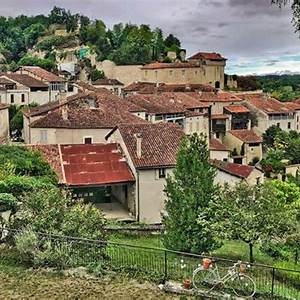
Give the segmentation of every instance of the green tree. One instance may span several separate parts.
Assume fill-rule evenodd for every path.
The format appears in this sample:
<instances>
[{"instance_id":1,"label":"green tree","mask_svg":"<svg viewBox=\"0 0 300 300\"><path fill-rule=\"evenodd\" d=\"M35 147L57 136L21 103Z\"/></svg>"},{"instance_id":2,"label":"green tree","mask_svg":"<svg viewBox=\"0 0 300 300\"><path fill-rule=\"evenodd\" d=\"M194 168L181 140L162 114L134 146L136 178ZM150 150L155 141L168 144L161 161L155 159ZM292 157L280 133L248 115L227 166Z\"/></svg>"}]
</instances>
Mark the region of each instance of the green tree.
<instances>
[{"instance_id":1,"label":"green tree","mask_svg":"<svg viewBox=\"0 0 300 300\"><path fill-rule=\"evenodd\" d=\"M105 77L105 75L103 71L101 70L97 70L96 68L92 68L90 71L89 75L89 79L93 82L99 79L104 79Z\"/></svg>"},{"instance_id":2,"label":"green tree","mask_svg":"<svg viewBox=\"0 0 300 300\"><path fill-rule=\"evenodd\" d=\"M207 252L221 246L216 240L214 232L212 229L212 220L214 216L214 211L210 209L210 203L214 201L218 193L218 188L214 183L214 178L217 171L209 164L209 152L207 147L206 136L194 134L189 137L184 138L178 153L176 167L173 174L167 178L167 183L165 189L167 197L165 209L166 209L166 214L163 219L165 228L165 232L163 237L165 246L170 249L198 253Z\"/></svg>"},{"instance_id":3,"label":"green tree","mask_svg":"<svg viewBox=\"0 0 300 300\"><path fill-rule=\"evenodd\" d=\"M279 132L283 131L282 130L281 128L275 125L273 125L267 129L263 135L263 142L265 146L269 147L273 147L274 145L275 139Z\"/></svg>"},{"instance_id":4,"label":"green tree","mask_svg":"<svg viewBox=\"0 0 300 300\"><path fill-rule=\"evenodd\" d=\"M240 240L248 244L249 248L249 259L252 264L254 261L253 247L260 241L267 241L272 239L285 237L295 230L296 226L295 208L284 203L280 197L277 197L272 187L265 185L250 186L246 184L240 184L234 187L225 187L222 194L214 204L217 218L216 219L215 230L219 233L221 238Z\"/></svg>"}]
</instances>

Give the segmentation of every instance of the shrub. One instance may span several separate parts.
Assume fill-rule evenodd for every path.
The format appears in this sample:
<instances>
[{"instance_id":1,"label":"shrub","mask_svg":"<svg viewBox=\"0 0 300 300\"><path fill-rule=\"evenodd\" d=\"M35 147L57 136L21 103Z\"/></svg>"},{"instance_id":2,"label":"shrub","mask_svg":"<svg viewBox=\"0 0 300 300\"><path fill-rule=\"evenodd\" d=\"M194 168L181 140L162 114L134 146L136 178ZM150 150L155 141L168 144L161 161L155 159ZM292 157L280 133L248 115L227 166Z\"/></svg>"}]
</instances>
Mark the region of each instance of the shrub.
<instances>
[{"instance_id":1,"label":"shrub","mask_svg":"<svg viewBox=\"0 0 300 300\"><path fill-rule=\"evenodd\" d=\"M26 261L30 261L33 259L38 247L38 239L35 233L30 229L26 229L15 235L15 244L17 249L21 255L21 258Z\"/></svg>"},{"instance_id":2,"label":"shrub","mask_svg":"<svg viewBox=\"0 0 300 300\"><path fill-rule=\"evenodd\" d=\"M15 210L17 206L17 198L12 195L13 194L7 193L0 193L0 212L3 211L11 210Z\"/></svg>"}]
</instances>

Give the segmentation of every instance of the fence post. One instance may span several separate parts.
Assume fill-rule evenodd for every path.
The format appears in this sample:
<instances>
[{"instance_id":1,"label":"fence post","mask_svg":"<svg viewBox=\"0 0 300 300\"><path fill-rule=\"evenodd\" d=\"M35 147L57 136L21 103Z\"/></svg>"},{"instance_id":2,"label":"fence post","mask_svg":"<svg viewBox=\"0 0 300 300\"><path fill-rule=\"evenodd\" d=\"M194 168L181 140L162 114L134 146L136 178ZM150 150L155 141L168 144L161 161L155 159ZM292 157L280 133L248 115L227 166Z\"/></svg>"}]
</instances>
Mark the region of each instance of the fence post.
<instances>
[{"instance_id":1,"label":"fence post","mask_svg":"<svg viewBox=\"0 0 300 300\"><path fill-rule=\"evenodd\" d=\"M273 266L272 271L272 281L271 292L271 296L273 300L274 297L274 290L275 276L275 269Z\"/></svg>"},{"instance_id":2,"label":"fence post","mask_svg":"<svg viewBox=\"0 0 300 300\"><path fill-rule=\"evenodd\" d=\"M167 259L167 252L168 251L164 250L164 282L166 282L168 275Z\"/></svg>"}]
</instances>

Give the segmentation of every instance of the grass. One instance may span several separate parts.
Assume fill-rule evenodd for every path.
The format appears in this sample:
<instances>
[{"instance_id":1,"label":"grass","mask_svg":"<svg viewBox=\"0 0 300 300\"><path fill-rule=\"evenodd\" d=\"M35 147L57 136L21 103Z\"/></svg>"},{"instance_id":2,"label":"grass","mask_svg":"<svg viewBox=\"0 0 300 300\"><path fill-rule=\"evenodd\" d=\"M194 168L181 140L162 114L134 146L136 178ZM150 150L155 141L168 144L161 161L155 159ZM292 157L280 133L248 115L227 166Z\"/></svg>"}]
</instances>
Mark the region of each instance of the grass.
<instances>
[{"instance_id":1,"label":"grass","mask_svg":"<svg viewBox=\"0 0 300 300\"><path fill-rule=\"evenodd\" d=\"M157 285L147 282L139 282L124 276L117 275L112 275L101 278L97 280L89 280L82 278L67 277L57 272L48 272L44 270L39 270L29 269L25 266L19 264L15 261L16 257L11 257L12 250L6 251L1 248L0 263L0 299L91 299L168 299L180 299L166 294L158 289Z\"/></svg>"}]
</instances>

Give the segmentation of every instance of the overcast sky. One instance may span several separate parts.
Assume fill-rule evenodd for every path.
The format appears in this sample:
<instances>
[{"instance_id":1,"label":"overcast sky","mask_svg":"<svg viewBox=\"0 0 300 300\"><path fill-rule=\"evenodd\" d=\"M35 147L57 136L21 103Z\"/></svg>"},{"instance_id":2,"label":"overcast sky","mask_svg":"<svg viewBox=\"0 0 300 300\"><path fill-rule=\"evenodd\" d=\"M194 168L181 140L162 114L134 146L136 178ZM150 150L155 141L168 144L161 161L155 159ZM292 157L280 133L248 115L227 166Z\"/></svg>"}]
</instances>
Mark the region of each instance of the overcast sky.
<instances>
[{"instance_id":1,"label":"overcast sky","mask_svg":"<svg viewBox=\"0 0 300 300\"><path fill-rule=\"evenodd\" d=\"M228 59L226 72L239 74L266 73L289 70L295 72L300 71L300 43L299 34L295 33L291 23L291 13L290 6L282 9L270 5L271 0L55 0L9 0L0 6L0 15L15 16L21 14L31 15L48 13L54 5L69 9L73 12L84 14L92 18L102 19L110 27L116 23L122 22L141 23L149 24L153 27L161 27L165 33L172 33L179 37L182 43L182 47L187 49L189 55L199 50L204 51L220 52Z\"/></svg>"}]
</instances>

